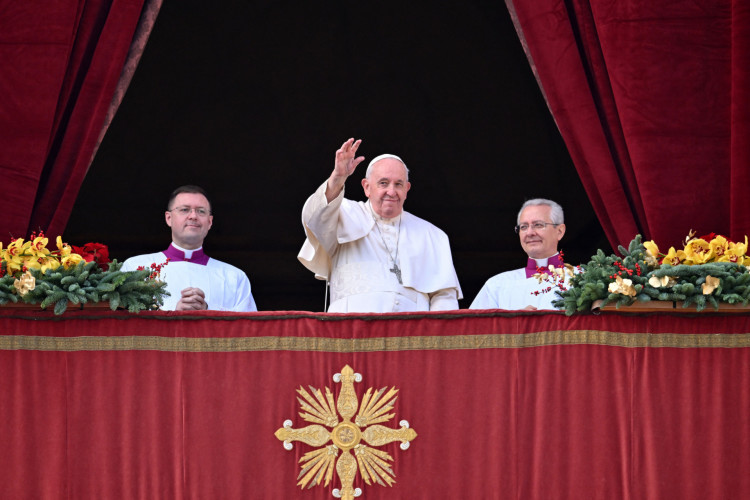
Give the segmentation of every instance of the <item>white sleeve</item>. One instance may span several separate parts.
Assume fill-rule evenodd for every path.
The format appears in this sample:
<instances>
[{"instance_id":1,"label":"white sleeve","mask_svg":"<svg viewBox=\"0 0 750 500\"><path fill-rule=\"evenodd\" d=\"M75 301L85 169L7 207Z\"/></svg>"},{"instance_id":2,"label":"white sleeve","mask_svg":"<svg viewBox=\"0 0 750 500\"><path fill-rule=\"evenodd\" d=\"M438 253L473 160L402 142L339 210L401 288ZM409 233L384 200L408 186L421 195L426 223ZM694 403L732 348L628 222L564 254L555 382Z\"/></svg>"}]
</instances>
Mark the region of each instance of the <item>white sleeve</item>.
<instances>
[{"instance_id":1,"label":"white sleeve","mask_svg":"<svg viewBox=\"0 0 750 500\"><path fill-rule=\"evenodd\" d=\"M318 277L324 279L330 275L331 257L338 246L337 230L340 208L344 198L344 190L332 201L328 204L325 194L326 183L323 183L312 196L310 196L303 207L302 218L306 239L298 255L298 260Z\"/></svg>"},{"instance_id":2,"label":"white sleeve","mask_svg":"<svg viewBox=\"0 0 750 500\"><path fill-rule=\"evenodd\" d=\"M236 302L232 310L239 312L253 312L257 311L257 307L251 292L251 287L250 282L246 275L243 272L241 277L240 277L237 289Z\"/></svg>"},{"instance_id":3,"label":"white sleeve","mask_svg":"<svg viewBox=\"0 0 750 500\"><path fill-rule=\"evenodd\" d=\"M491 294L490 290L491 288L488 280L481 289L470 306L470 309L498 309L498 304L496 298Z\"/></svg>"},{"instance_id":4,"label":"white sleeve","mask_svg":"<svg viewBox=\"0 0 750 500\"><path fill-rule=\"evenodd\" d=\"M457 297L457 292L455 288L445 288L429 294L430 300L430 311L438 311L455 310L459 309Z\"/></svg>"},{"instance_id":5,"label":"white sleeve","mask_svg":"<svg viewBox=\"0 0 750 500\"><path fill-rule=\"evenodd\" d=\"M325 195L326 183L323 183L316 191L313 195L309 197L303 208L302 219L308 238L311 236L320 244L329 255L333 254L338 244L337 237L337 232L339 217L339 212L344 196L344 188L335 199L328 203Z\"/></svg>"}]
</instances>

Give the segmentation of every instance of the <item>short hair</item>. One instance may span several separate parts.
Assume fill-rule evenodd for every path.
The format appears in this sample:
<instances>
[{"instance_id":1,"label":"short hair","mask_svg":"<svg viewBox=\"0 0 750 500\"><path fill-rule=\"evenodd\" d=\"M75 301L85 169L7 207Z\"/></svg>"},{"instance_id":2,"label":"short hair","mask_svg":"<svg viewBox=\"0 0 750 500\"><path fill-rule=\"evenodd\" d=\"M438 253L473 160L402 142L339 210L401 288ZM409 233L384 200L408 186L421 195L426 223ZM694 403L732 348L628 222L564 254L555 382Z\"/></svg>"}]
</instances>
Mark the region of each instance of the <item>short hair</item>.
<instances>
[{"instance_id":1,"label":"short hair","mask_svg":"<svg viewBox=\"0 0 750 500\"><path fill-rule=\"evenodd\" d=\"M404 161L399 157L395 155L389 154L383 154L376 157L369 163L365 174L365 178L369 179L374 164L381 160L389 158L394 159L402 163L406 173L406 179L407 183L409 179L409 170Z\"/></svg>"},{"instance_id":2,"label":"short hair","mask_svg":"<svg viewBox=\"0 0 750 500\"><path fill-rule=\"evenodd\" d=\"M190 193L203 195L208 201L209 206L208 207L210 213L212 210L212 206L211 201L206 191L202 188L198 186L194 185L184 185L175 189L171 194L168 201L167 208L167 212L173 208L171 206L176 197L180 194L185 193Z\"/></svg>"},{"instance_id":3,"label":"short hair","mask_svg":"<svg viewBox=\"0 0 750 500\"><path fill-rule=\"evenodd\" d=\"M550 217L553 224L564 224L564 215L562 207L557 203L549 199L535 198L536 199L527 200L522 206L517 215L517 224L520 224L520 217L524 209L530 206L539 206L541 205L550 207Z\"/></svg>"}]
</instances>

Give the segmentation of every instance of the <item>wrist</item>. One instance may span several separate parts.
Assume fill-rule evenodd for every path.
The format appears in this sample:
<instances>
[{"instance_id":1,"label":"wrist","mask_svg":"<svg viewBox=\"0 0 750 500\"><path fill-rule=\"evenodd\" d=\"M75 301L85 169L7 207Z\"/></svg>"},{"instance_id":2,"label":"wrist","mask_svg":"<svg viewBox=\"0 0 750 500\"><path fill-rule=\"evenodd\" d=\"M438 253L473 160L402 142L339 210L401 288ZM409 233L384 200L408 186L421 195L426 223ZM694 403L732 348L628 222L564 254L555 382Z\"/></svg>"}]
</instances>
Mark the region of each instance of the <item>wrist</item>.
<instances>
[{"instance_id":1,"label":"wrist","mask_svg":"<svg viewBox=\"0 0 750 500\"><path fill-rule=\"evenodd\" d=\"M331 175L327 182L327 187L330 189L340 191L344 187L347 177L348 176Z\"/></svg>"},{"instance_id":2,"label":"wrist","mask_svg":"<svg viewBox=\"0 0 750 500\"><path fill-rule=\"evenodd\" d=\"M329 178L326 184L326 188L325 195L329 203L334 199L338 197L344 188L345 182L336 182Z\"/></svg>"}]
</instances>

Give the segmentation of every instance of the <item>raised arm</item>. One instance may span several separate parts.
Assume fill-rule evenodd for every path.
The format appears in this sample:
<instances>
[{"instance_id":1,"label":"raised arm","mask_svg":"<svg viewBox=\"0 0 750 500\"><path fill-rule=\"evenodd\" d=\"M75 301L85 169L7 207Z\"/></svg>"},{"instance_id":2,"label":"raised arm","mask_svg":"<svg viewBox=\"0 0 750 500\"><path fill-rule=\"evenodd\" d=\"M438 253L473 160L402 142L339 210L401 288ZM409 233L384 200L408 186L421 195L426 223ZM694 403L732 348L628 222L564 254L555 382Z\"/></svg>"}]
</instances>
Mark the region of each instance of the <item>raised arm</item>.
<instances>
[{"instance_id":1,"label":"raised arm","mask_svg":"<svg viewBox=\"0 0 750 500\"><path fill-rule=\"evenodd\" d=\"M325 194L328 204L339 195L344 186L346 180L354 171L359 164L364 160L364 156L355 157L358 148L362 141L351 138L342 144L342 146L336 151L335 158L335 163L333 171L327 182L326 190Z\"/></svg>"},{"instance_id":2,"label":"raised arm","mask_svg":"<svg viewBox=\"0 0 750 500\"><path fill-rule=\"evenodd\" d=\"M302 214L302 222L305 229L306 239L298 256L303 265L320 277L329 277L331 270L331 258L335 253L339 244L337 234L341 207L344 202L355 203L343 198L343 188L346 180L365 157L356 157L356 152L362 141L350 138L336 151L334 168L328 180L319 186L317 190L308 198L303 207Z\"/></svg>"}]
</instances>

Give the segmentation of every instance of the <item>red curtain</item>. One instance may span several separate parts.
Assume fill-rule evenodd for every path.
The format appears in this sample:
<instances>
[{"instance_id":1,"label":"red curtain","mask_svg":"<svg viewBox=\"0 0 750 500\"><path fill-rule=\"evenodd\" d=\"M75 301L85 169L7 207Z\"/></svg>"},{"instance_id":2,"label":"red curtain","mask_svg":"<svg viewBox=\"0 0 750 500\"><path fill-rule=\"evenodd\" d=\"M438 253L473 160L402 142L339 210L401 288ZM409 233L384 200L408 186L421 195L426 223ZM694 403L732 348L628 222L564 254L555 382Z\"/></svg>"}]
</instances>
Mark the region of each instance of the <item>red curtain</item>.
<instances>
[{"instance_id":1,"label":"red curtain","mask_svg":"<svg viewBox=\"0 0 750 500\"><path fill-rule=\"evenodd\" d=\"M395 429L404 418L418 434L406 452L393 443L381 447L392 456L396 482L391 488L355 480L367 499L548 499L552 498L621 499L705 499L750 498L750 390L750 332L745 315L697 314L655 315L607 313L569 317L542 313L465 312L367 316L302 313L145 313L68 311L62 318L48 313L20 313L0 307L0 497L18 499L226 499L271 498L329 499L338 482L301 491L297 484L301 456L314 448L298 442L287 452L274 434L288 418L298 430L309 424L299 416L298 388L330 389L336 398L341 388L331 378L348 364L364 378L353 386L360 403L367 388L398 388L393 419L382 424Z\"/></svg>"},{"instance_id":2,"label":"red curtain","mask_svg":"<svg viewBox=\"0 0 750 500\"><path fill-rule=\"evenodd\" d=\"M0 109L0 173L4 185L14 186L0 197L0 234L23 238L32 231L42 229L52 236L62 233L85 175L101 138L120 102L141 54L162 0L62 0L43 4L5 1L0 4L0 93L3 103Z\"/></svg>"},{"instance_id":3,"label":"red curtain","mask_svg":"<svg viewBox=\"0 0 750 500\"><path fill-rule=\"evenodd\" d=\"M626 243L639 233L665 247L679 244L691 228L702 234L714 231L738 240L750 233L750 216L744 196L750 180L750 6L745 0L708 0L697 2L655 2L643 0L506 0L531 64L593 206L612 246Z\"/></svg>"}]
</instances>

